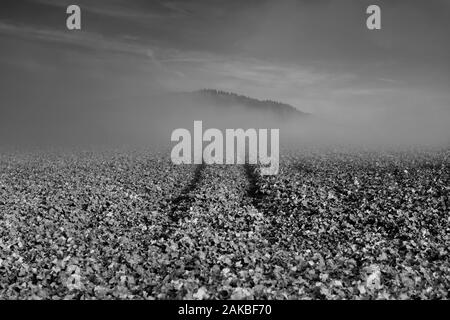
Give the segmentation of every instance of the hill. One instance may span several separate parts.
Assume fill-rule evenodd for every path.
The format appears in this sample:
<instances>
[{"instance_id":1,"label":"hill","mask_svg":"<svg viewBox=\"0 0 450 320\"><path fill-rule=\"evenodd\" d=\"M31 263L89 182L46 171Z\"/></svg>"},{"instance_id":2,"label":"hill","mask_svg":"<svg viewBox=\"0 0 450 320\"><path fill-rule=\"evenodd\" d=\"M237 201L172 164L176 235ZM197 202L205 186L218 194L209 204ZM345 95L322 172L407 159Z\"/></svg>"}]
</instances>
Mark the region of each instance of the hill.
<instances>
[{"instance_id":1,"label":"hill","mask_svg":"<svg viewBox=\"0 0 450 320\"><path fill-rule=\"evenodd\" d=\"M282 118L301 117L307 116L308 114L297 109L291 105L271 100L260 100L246 96L234 93L212 89L204 89L192 92L191 94L207 100L213 105L224 107L239 106L250 111L256 111L264 113L270 113Z\"/></svg>"}]
</instances>

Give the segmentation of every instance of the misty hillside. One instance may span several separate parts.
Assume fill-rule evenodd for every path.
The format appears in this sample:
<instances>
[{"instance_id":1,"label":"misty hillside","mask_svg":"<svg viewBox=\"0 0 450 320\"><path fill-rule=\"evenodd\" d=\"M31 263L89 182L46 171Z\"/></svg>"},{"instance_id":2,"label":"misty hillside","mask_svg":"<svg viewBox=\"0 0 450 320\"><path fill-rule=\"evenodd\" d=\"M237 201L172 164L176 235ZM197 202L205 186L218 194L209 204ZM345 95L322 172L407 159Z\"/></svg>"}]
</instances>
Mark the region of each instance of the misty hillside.
<instances>
[{"instance_id":1,"label":"misty hillside","mask_svg":"<svg viewBox=\"0 0 450 320\"><path fill-rule=\"evenodd\" d=\"M212 104L224 107L239 106L249 111L254 111L266 113L271 113L276 116L284 118L301 117L308 115L307 113L303 112L288 104L270 100L260 100L239 94L212 89L204 89L190 93L199 96L211 101Z\"/></svg>"},{"instance_id":2,"label":"misty hillside","mask_svg":"<svg viewBox=\"0 0 450 320\"><path fill-rule=\"evenodd\" d=\"M312 120L312 117L288 104L268 100L264 101L233 93L209 89L187 92L175 92L167 93L156 96L149 101L149 107L144 105L144 112L133 111L126 114L132 114L148 127L161 132L163 137L170 136L170 132L175 128L190 128L195 120L202 120L205 127L224 128L283 128L290 126L299 127L300 122L304 125L306 119ZM124 117L120 117L122 125ZM139 127L133 123L132 127ZM133 107L129 105L128 110Z\"/></svg>"}]
</instances>

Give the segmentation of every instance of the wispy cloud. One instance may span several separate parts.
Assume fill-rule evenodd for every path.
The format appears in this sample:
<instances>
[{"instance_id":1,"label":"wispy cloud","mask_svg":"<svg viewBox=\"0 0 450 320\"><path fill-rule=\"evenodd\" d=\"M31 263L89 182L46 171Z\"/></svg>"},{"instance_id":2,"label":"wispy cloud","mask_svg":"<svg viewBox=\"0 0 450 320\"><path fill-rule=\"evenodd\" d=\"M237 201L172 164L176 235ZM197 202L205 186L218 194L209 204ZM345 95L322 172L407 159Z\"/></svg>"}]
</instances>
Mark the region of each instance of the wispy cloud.
<instances>
[{"instance_id":1,"label":"wispy cloud","mask_svg":"<svg viewBox=\"0 0 450 320\"><path fill-rule=\"evenodd\" d=\"M83 29L74 33L66 30L64 24L64 7L74 2L70 0L27 0L42 14L34 16L17 5L11 14L0 13L0 36L13 46L15 38L25 39L26 47L31 51L17 56L15 47L0 53L1 61L15 60L18 69L49 63L47 56L76 49L76 59L84 60L76 65L84 67L83 72L93 73L90 67L97 65L95 75L107 74L112 80L122 79L125 68L128 76L144 83L157 82L169 90L192 90L209 87L233 91L264 99L274 99L294 103L311 112L322 106L336 109L366 105L376 108L390 103L409 104L404 99L406 87L422 88L423 96L435 96L438 91L447 97L448 77L448 41L443 40L449 23L442 6L408 5L403 0L399 5L385 4L383 31L370 34L365 28L363 2L356 5L332 3L328 1L283 1L277 2L254 0L247 1L173 0L166 1L124 0L76 0L82 9ZM67 66L56 60L55 67L63 72ZM46 54L33 56L33 52ZM68 54L72 60L75 54Z\"/></svg>"},{"instance_id":2,"label":"wispy cloud","mask_svg":"<svg viewBox=\"0 0 450 320\"><path fill-rule=\"evenodd\" d=\"M155 18L170 18L190 15L188 11L184 9L177 2L163 1L154 1L142 2L142 4L137 6L135 2L125 1L104 1L100 0L94 1L78 0L76 3L84 10L89 12L112 17L135 19L141 20ZM40 3L44 5L55 6L63 8L75 3L71 0L35 0L35 2Z\"/></svg>"},{"instance_id":3,"label":"wispy cloud","mask_svg":"<svg viewBox=\"0 0 450 320\"><path fill-rule=\"evenodd\" d=\"M72 32L65 30L64 31L52 29L47 29L30 26L5 23L0 21L0 34L9 35L16 37L20 37L36 39L46 41L55 42L67 45L74 45L99 50L103 50L147 56L147 48L135 41L131 41L125 37L121 38L108 38L99 33L80 31L82 32Z\"/></svg>"}]
</instances>

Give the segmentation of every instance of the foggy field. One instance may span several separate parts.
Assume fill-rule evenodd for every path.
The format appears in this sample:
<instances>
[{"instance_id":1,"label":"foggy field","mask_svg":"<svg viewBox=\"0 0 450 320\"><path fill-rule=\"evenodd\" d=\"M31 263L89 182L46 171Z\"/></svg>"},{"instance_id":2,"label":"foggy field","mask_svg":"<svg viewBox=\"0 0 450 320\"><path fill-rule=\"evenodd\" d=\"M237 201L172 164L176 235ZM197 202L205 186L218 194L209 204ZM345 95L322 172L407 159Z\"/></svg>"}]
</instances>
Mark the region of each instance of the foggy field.
<instances>
[{"instance_id":1,"label":"foggy field","mask_svg":"<svg viewBox=\"0 0 450 320\"><path fill-rule=\"evenodd\" d=\"M360 148L305 148L297 150L281 150L280 174L273 176L260 176L258 167L245 165L173 165L167 152L92 152L57 154L6 154L0 157L0 298L5 299L186 299L430 299L447 298L450 285L449 234L450 149L364 150Z\"/></svg>"}]
</instances>

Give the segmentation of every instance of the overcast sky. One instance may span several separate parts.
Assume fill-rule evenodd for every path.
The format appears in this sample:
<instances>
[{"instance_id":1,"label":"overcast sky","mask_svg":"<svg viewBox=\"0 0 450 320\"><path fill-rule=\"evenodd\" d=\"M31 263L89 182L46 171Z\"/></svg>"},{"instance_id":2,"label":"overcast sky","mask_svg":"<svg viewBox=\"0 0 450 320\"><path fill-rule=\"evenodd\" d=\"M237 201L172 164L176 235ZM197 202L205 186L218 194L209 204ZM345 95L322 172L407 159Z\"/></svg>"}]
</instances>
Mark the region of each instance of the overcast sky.
<instances>
[{"instance_id":1,"label":"overcast sky","mask_svg":"<svg viewBox=\"0 0 450 320\"><path fill-rule=\"evenodd\" d=\"M0 102L3 108L79 108L108 107L120 104L146 105L154 92L195 90L202 88L214 88L232 91L262 99L272 99L290 103L302 110L318 114L359 118L369 120L375 116L389 118L398 114L435 115L433 119L442 122L450 107L450 1L442 0L351 1L311 0L296 1L188 0L154 1L134 0L2 0L0 4L0 86ZM82 31L66 30L66 6L77 3L82 9ZM369 31L366 27L366 9L369 4L378 4L382 11L382 31Z\"/></svg>"}]
</instances>

